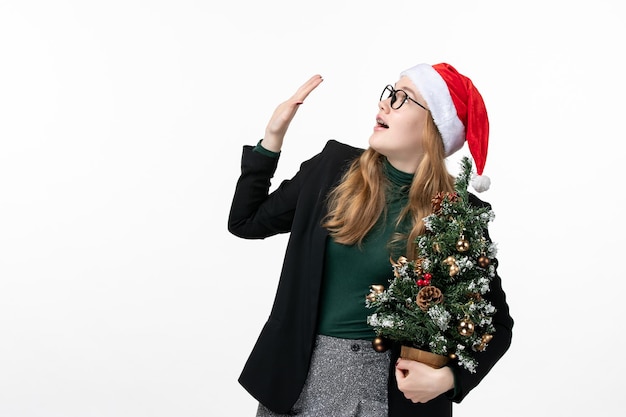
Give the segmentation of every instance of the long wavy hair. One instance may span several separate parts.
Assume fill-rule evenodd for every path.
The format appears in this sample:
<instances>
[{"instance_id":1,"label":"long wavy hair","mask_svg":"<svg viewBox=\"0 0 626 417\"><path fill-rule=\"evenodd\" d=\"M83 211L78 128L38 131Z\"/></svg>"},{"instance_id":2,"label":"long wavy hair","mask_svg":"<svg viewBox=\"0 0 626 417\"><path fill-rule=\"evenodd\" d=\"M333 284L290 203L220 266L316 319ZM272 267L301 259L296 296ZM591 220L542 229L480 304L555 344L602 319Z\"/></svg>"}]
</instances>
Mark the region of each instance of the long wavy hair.
<instances>
[{"instance_id":1,"label":"long wavy hair","mask_svg":"<svg viewBox=\"0 0 626 417\"><path fill-rule=\"evenodd\" d=\"M383 171L384 156L373 149L369 148L352 163L340 182L328 195L328 213L321 224L329 231L330 236L338 243L346 245L361 245L365 237L375 224L381 215L386 215L385 192L389 183ZM406 243L404 256L410 259L414 258L416 246L414 240L425 231L423 218L432 213L432 198L439 192L454 192L454 178L447 169L445 162L445 153L441 136L431 116L429 116L424 127L423 144L424 155L415 173L409 192L408 203L401 211L396 221L396 226L409 220L410 228L409 234L396 232L389 243L394 245Z\"/></svg>"}]
</instances>

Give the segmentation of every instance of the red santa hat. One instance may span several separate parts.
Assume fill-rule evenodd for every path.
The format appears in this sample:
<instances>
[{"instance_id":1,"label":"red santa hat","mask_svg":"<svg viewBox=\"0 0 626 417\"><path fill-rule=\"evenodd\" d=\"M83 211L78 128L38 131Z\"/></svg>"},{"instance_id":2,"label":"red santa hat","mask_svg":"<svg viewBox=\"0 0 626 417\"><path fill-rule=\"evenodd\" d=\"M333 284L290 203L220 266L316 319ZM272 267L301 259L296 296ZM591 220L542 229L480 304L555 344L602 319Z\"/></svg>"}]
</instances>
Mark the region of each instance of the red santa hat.
<instances>
[{"instance_id":1,"label":"red santa hat","mask_svg":"<svg viewBox=\"0 0 626 417\"><path fill-rule=\"evenodd\" d=\"M426 102L436 125L442 137L446 156L450 155L462 148L463 144L467 141L470 152L474 160L477 174L472 180L472 186L479 192L487 190L490 185L490 179L482 175L486 160L488 146L489 124L486 109L482 97L469 78L461 74L452 66L446 63L432 64L419 64L402 72L399 76L407 76L419 91Z\"/></svg>"}]
</instances>

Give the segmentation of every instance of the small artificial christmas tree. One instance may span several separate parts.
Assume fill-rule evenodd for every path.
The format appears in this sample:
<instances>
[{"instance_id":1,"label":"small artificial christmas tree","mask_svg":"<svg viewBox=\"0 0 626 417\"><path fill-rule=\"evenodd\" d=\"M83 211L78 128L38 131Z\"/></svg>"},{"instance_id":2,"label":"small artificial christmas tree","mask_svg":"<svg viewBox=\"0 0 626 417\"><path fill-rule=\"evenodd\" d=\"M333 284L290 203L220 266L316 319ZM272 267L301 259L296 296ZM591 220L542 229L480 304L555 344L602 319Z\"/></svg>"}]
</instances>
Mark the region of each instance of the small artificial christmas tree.
<instances>
[{"instance_id":1,"label":"small artificial christmas tree","mask_svg":"<svg viewBox=\"0 0 626 417\"><path fill-rule=\"evenodd\" d=\"M494 219L494 213L488 207L478 207L470 204L468 189L472 168L471 160L466 156L461 162L461 172L455 180L455 193L438 193L433 199L433 213L424 218L426 233L417 238L417 253L415 259L410 261L403 257L395 261L391 260L394 277L390 281L387 289L382 285L372 285L366 299L366 306L376 311L366 318L377 334L373 347L383 351L390 341L399 342L404 346L424 350L444 357L443 365L448 359L456 359L459 365L474 373L478 364L477 355L469 353L484 351L496 330L491 321L496 309L483 296L488 292L491 280L495 275L494 259L496 255L496 245L487 238L487 224Z\"/></svg>"}]
</instances>

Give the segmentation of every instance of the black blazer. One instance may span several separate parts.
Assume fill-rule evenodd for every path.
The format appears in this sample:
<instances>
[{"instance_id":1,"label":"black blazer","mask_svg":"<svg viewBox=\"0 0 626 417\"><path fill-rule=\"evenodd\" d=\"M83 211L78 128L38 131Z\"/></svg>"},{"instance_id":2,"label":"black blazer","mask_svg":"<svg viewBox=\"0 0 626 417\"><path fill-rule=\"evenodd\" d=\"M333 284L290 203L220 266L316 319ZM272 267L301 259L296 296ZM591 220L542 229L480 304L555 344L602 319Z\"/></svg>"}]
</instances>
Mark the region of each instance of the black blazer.
<instances>
[{"instance_id":1,"label":"black blazer","mask_svg":"<svg viewBox=\"0 0 626 417\"><path fill-rule=\"evenodd\" d=\"M241 175L237 183L228 222L229 231L240 238L261 239L281 233L290 233L280 279L272 310L246 363L239 379L240 384L263 405L277 413L288 413L298 398L305 382L316 334L318 304L322 279L327 231L319 225L326 212L325 199L330 189L337 183L350 163L364 151L330 139L319 154L301 164L299 172L291 179L283 181L276 190L269 194L270 184L279 160L253 151L253 146L244 146L241 165ZM398 352L394 348L389 377L389 416L451 416L452 401L459 402L484 376L509 347L513 324L500 283L500 278L495 276L489 298L498 311L493 320L497 331L485 352L481 354L477 371L474 375L453 364L456 392L445 394L425 404L414 404L405 398L396 385L394 367ZM473 196L478 204L485 204Z\"/></svg>"}]
</instances>

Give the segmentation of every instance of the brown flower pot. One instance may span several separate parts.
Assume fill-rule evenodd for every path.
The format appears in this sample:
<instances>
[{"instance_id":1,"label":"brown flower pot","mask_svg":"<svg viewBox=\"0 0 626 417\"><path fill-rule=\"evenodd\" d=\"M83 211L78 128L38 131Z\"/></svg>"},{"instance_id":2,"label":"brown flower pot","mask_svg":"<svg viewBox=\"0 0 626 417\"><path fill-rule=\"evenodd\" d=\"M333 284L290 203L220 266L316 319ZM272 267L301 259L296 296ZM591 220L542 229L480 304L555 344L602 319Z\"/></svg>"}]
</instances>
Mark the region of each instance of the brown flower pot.
<instances>
[{"instance_id":1,"label":"brown flower pot","mask_svg":"<svg viewBox=\"0 0 626 417\"><path fill-rule=\"evenodd\" d=\"M407 359L417 361L438 369L444 366L448 363L449 359L447 356L436 354L426 351L411 347L406 346L402 345L401 347L400 358Z\"/></svg>"}]
</instances>

